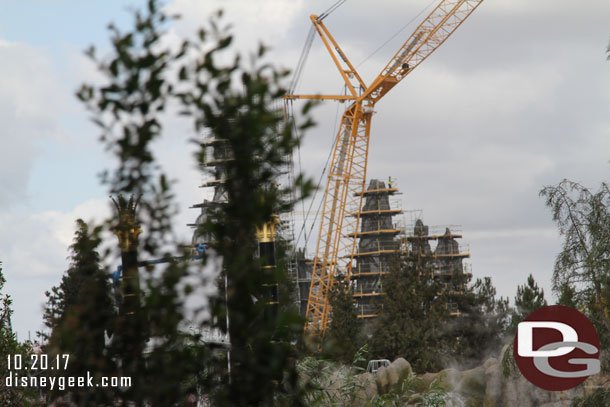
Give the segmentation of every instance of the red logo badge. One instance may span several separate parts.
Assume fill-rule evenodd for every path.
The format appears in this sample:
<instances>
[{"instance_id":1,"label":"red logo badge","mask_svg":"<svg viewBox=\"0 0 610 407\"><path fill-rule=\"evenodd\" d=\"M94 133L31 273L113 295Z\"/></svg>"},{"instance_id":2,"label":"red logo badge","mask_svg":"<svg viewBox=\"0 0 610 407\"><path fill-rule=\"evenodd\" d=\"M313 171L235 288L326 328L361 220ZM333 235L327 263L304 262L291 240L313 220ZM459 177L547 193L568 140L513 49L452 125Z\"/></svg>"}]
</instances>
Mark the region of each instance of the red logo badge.
<instances>
[{"instance_id":1,"label":"red logo badge","mask_svg":"<svg viewBox=\"0 0 610 407\"><path fill-rule=\"evenodd\" d=\"M599 354L600 343L597 333L593 325L586 316L574 309L566 306L555 305L541 308L533 312L522 322L518 326L518 330L514 340L514 355L516 363L523 376L536 386L546 390L555 391L563 391L577 386L583 382L591 375L599 373L600 369Z\"/></svg>"}]
</instances>

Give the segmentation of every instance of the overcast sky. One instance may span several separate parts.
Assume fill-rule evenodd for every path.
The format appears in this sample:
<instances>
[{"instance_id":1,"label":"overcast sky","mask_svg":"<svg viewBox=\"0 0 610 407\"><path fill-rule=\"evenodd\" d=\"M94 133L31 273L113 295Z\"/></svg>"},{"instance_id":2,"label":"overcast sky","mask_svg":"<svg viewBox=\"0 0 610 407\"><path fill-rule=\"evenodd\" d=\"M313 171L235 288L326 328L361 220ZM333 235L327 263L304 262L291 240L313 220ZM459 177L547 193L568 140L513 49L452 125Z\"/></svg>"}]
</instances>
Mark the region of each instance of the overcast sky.
<instances>
[{"instance_id":1,"label":"overcast sky","mask_svg":"<svg viewBox=\"0 0 610 407\"><path fill-rule=\"evenodd\" d=\"M568 178L594 187L608 178L610 152L610 66L605 53L609 35L610 2L601 0L486 0L444 45L377 104L372 126L368 177L395 178L403 208L423 210L425 223L432 225L462 225L464 244L470 244L474 277L491 276L500 296L512 297L531 272L550 298L553 262L562 245L549 212L538 194L541 188ZM106 24L112 20L125 27L130 20L130 7L143 5L144 1L23 0L18 2L0 1L0 201L0 255L7 283L4 291L14 297L14 326L22 339L40 328L44 292L60 282L77 217L102 219L108 211L107 193L95 175L112 164L97 141L97 132L73 94L81 82L95 79L95 69L81 54L91 44L107 50ZM233 23L237 50L248 53L261 41L273 48L269 59L284 67L294 68L309 28L309 14L325 11L334 1L257 0L224 1L170 0L166 6L184 16L169 32L173 38L192 35L213 10L224 7L226 20ZM324 21L369 84L426 12L369 59L370 54L431 4L430 0L388 1L349 0ZM183 141L165 140L156 147L167 170L177 181L177 195L183 209L175 225L186 241L191 235L185 224L193 221L198 213L187 208L202 199L201 177L190 157L189 128L181 122L171 122L167 133L184 134ZM337 113L343 106L327 101L313 112L319 126L306 134L301 151L301 170L318 180L333 140ZM315 39L299 91L305 93L338 93L343 84L319 40Z\"/></svg>"}]
</instances>

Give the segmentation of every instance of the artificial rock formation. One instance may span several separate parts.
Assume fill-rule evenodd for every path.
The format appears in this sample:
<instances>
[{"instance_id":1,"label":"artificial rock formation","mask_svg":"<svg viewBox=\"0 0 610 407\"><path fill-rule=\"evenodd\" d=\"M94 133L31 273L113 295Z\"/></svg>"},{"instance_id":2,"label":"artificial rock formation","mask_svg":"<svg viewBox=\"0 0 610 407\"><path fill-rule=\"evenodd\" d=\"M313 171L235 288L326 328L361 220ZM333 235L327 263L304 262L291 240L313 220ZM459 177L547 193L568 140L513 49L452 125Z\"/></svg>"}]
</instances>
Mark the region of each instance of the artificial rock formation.
<instances>
[{"instance_id":1,"label":"artificial rock formation","mask_svg":"<svg viewBox=\"0 0 610 407\"><path fill-rule=\"evenodd\" d=\"M416 393L411 386L407 405L418 405L422 399L421 395L428 390L434 381L446 391L445 398L447 407L477 406L486 407L570 407L574 401L591 394L601 387L608 387L609 377L598 375L591 376L581 385L569 390L560 392L543 390L530 383L518 372L505 375L501 360L490 358L477 368L461 371L452 367L435 373L417 374L421 381L417 382ZM374 399L404 391L403 383L413 374L410 364L404 358L398 358L387 367L380 368L376 374L366 373L357 374L353 379L358 388L352 406L367 406ZM338 374L330 381L334 389L340 389L346 377Z\"/></svg>"}]
</instances>

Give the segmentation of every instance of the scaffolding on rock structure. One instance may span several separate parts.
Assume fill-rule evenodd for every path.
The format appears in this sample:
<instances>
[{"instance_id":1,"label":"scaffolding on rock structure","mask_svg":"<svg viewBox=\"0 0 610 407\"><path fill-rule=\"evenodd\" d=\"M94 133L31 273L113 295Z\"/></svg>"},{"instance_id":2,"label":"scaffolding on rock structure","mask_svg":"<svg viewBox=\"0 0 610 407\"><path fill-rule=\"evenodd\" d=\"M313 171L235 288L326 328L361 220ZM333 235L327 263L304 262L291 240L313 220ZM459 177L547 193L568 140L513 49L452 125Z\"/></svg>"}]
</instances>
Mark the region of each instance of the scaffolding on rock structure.
<instances>
[{"instance_id":1,"label":"scaffolding on rock structure","mask_svg":"<svg viewBox=\"0 0 610 407\"><path fill-rule=\"evenodd\" d=\"M354 261L351 271L350 289L354 298L359 318L372 318L376 316L374 309L374 298L383 294L383 282L382 275L388 273L392 258L401 252L400 240L396 237L405 231L401 221L395 218L403 213L399 201L390 198L399 191L394 185L390 186L379 180L371 179L365 191L360 192L363 198L363 203L359 213L360 220L360 231L347 234L352 238L358 239L356 250L353 255ZM359 214L351 214L355 217Z\"/></svg>"}]
</instances>

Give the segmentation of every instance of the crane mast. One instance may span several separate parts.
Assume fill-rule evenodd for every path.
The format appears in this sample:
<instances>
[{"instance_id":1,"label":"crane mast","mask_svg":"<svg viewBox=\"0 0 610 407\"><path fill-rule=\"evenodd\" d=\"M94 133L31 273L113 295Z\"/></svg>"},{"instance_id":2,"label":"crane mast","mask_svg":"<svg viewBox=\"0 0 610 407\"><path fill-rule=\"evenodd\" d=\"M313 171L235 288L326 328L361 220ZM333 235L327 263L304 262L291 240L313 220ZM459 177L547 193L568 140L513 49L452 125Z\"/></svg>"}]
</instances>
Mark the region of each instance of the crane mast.
<instances>
[{"instance_id":1,"label":"crane mast","mask_svg":"<svg viewBox=\"0 0 610 407\"><path fill-rule=\"evenodd\" d=\"M332 157L322 208L322 212L307 309L305 331L314 336L323 336L329 321L329 295L337 275L343 273L350 279L360 220L359 215L365 187L372 115L376 103L445 41L484 0L442 0L414 31L371 84L367 86L320 18L314 15L309 17L349 90L349 95L285 95L286 99L322 99L352 101L342 116Z\"/></svg>"}]
</instances>

